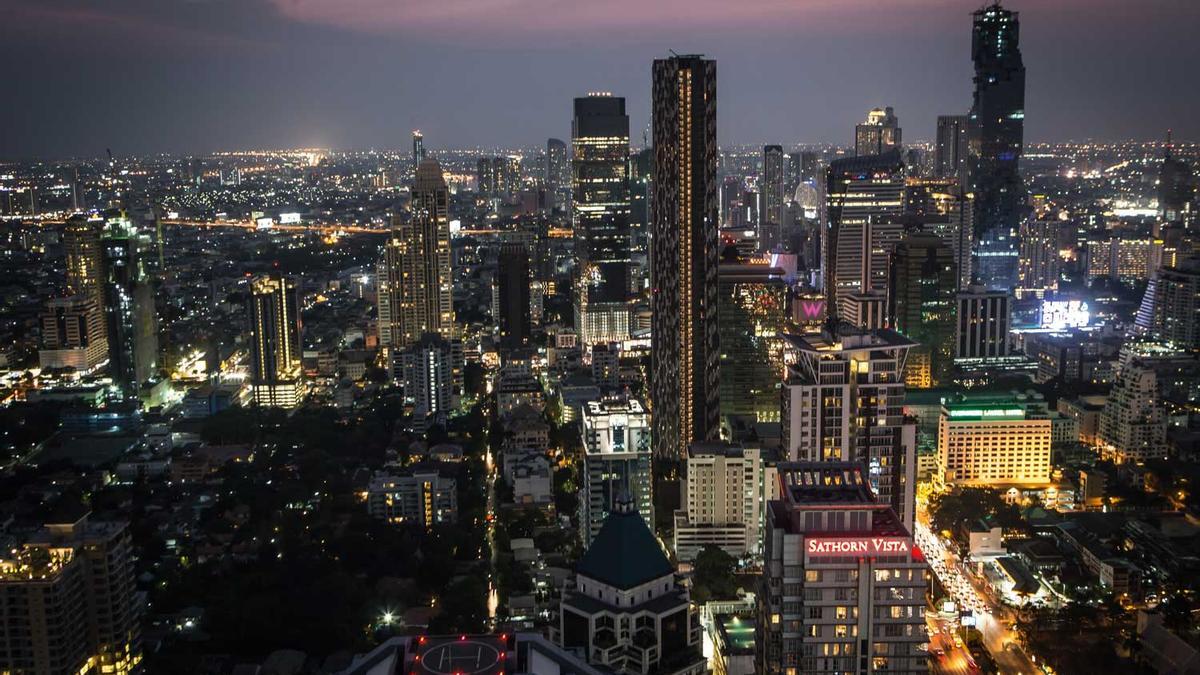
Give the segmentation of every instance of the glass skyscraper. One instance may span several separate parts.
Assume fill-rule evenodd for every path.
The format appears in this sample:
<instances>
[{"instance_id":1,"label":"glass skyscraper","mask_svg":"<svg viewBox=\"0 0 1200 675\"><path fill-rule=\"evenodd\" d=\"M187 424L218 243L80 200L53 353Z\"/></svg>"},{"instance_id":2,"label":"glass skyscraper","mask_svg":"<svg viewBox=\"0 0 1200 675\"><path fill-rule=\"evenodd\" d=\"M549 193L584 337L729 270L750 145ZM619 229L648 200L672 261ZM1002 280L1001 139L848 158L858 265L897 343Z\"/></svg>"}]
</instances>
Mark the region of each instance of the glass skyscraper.
<instances>
[{"instance_id":1,"label":"glass skyscraper","mask_svg":"<svg viewBox=\"0 0 1200 675\"><path fill-rule=\"evenodd\" d=\"M1022 153L1025 86L1025 71L1019 46L1019 23L1017 13L1006 9L995 3L973 13L972 56L975 70L973 103L969 117L970 181L975 198L977 243L975 268L982 284L992 288L1011 288L1016 285L1018 261L1018 227L1024 215L1025 191L1018 164Z\"/></svg>"}]
</instances>

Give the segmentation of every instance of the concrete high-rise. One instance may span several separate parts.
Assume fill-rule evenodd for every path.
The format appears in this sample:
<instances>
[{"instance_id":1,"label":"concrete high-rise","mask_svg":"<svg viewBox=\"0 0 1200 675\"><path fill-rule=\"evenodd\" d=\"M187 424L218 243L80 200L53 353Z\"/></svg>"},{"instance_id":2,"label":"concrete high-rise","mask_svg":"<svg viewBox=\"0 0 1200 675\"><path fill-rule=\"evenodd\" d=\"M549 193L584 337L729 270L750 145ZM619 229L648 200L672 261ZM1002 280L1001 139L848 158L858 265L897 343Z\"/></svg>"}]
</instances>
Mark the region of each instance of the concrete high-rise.
<instances>
[{"instance_id":1,"label":"concrete high-rise","mask_svg":"<svg viewBox=\"0 0 1200 675\"><path fill-rule=\"evenodd\" d=\"M936 235L925 233L909 233L897 246L893 253L888 288L888 304L892 327L918 344L909 351L904 376L906 386L914 388L930 388L949 384L954 359L957 273L952 250Z\"/></svg>"},{"instance_id":2,"label":"concrete high-rise","mask_svg":"<svg viewBox=\"0 0 1200 675\"><path fill-rule=\"evenodd\" d=\"M924 596L929 583L928 566L920 550L914 544L911 525L906 525L885 499L876 499L867 466L850 462L803 462L778 466L781 499L770 502L766 511L764 567L759 588L755 639L756 673L783 675L799 673L898 673L922 675L929 671Z\"/></svg>"},{"instance_id":3,"label":"concrete high-rise","mask_svg":"<svg viewBox=\"0 0 1200 675\"><path fill-rule=\"evenodd\" d=\"M1060 222L1055 220L1027 220L1021 223L1020 230L1018 285L1015 290L1017 297L1031 296L1042 297L1046 291L1054 291L1058 289L1059 271L1058 238Z\"/></svg>"},{"instance_id":4,"label":"concrete high-rise","mask_svg":"<svg viewBox=\"0 0 1200 675\"><path fill-rule=\"evenodd\" d=\"M399 353L396 368L404 388L405 403L412 406L412 429L422 433L432 424L446 425L448 415L457 408L459 402L455 379L455 372L462 358L460 346L436 333L426 333L416 342Z\"/></svg>"},{"instance_id":5,"label":"concrete high-rise","mask_svg":"<svg viewBox=\"0 0 1200 675\"><path fill-rule=\"evenodd\" d=\"M845 309L838 306L843 297L852 293L879 290L885 288L888 254L904 233L900 218L904 214L906 183L904 166L897 148L884 153L837 160L831 163L826 172L826 187L829 233L826 238L825 265L825 290L831 317Z\"/></svg>"},{"instance_id":6,"label":"concrete high-rise","mask_svg":"<svg viewBox=\"0 0 1200 675\"><path fill-rule=\"evenodd\" d=\"M866 467L873 491L900 516L905 525L911 527L915 511L915 426L905 421L903 411L905 387L902 375L909 352L916 344L894 330L853 330L844 325L815 334L789 337L797 357L796 365L790 366L783 396L783 460L815 462L856 462Z\"/></svg>"},{"instance_id":7,"label":"concrete high-rise","mask_svg":"<svg viewBox=\"0 0 1200 675\"><path fill-rule=\"evenodd\" d=\"M576 303L576 326L585 344L627 339L629 335L630 263L631 259L629 157L629 122L625 110L625 98L603 94L593 94L575 99L572 127L573 222L575 237L577 272Z\"/></svg>"},{"instance_id":8,"label":"concrete high-rise","mask_svg":"<svg viewBox=\"0 0 1200 675\"><path fill-rule=\"evenodd\" d=\"M378 269L378 317L380 345L402 350L426 333L433 332L450 338L455 335L451 288L450 247L448 211L448 191L439 162L427 158L418 168L412 191L411 212L408 218L394 215L391 234L385 245Z\"/></svg>"},{"instance_id":9,"label":"concrete high-rise","mask_svg":"<svg viewBox=\"0 0 1200 675\"><path fill-rule=\"evenodd\" d=\"M87 373L101 365L108 357L108 345L104 328L104 316L96 297L81 293L63 298L52 298L47 300L39 319L41 331L41 347L39 351L39 364L44 369L72 368L79 374Z\"/></svg>"},{"instance_id":10,"label":"concrete high-rise","mask_svg":"<svg viewBox=\"0 0 1200 675\"><path fill-rule=\"evenodd\" d=\"M521 243L512 242L502 244L499 251L496 283L499 315L496 319L500 334L500 346L505 349L518 349L528 345L531 332L531 310L530 293L531 285L529 252L527 246Z\"/></svg>"},{"instance_id":11,"label":"concrete high-rise","mask_svg":"<svg viewBox=\"0 0 1200 675\"><path fill-rule=\"evenodd\" d=\"M1159 214L1162 220L1169 223L1183 221L1196 190L1195 176L1192 167L1185 161L1174 156L1169 133L1158 177L1158 192Z\"/></svg>"},{"instance_id":12,"label":"concrete high-rise","mask_svg":"<svg viewBox=\"0 0 1200 675\"><path fill-rule=\"evenodd\" d=\"M1026 212L1024 183L1019 172L1019 161L1023 151L1023 129L1025 94L1025 71L1019 46L1019 22L1017 13L1003 8L997 2L973 12L972 55L974 66L974 97L969 119L970 184L975 198L978 271L979 280L987 287L1010 289L1016 286L1018 254L1017 229Z\"/></svg>"},{"instance_id":13,"label":"concrete high-rise","mask_svg":"<svg viewBox=\"0 0 1200 675\"><path fill-rule=\"evenodd\" d=\"M108 371L114 383L126 397L138 398L146 384L153 381L158 375L158 328L153 286L144 266L143 253L149 242L139 233L124 213L115 211L106 213L103 232L100 240L103 296L109 352Z\"/></svg>"},{"instance_id":14,"label":"concrete high-rise","mask_svg":"<svg viewBox=\"0 0 1200 675\"><path fill-rule=\"evenodd\" d=\"M937 118L936 138L934 164L934 178L958 178L965 183L969 154L968 115L944 115Z\"/></svg>"},{"instance_id":15,"label":"concrete high-rise","mask_svg":"<svg viewBox=\"0 0 1200 675\"><path fill-rule=\"evenodd\" d=\"M867 120L855 127L855 156L878 155L901 146L901 130L896 116L892 107L883 108L876 108L869 111Z\"/></svg>"},{"instance_id":16,"label":"concrete high-rise","mask_svg":"<svg viewBox=\"0 0 1200 675\"><path fill-rule=\"evenodd\" d=\"M140 604L136 598L134 556L129 532L125 523L90 521L87 511L48 523L19 547L0 553L0 606L7 608L0 626L0 672L37 674L98 673L125 675L142 671Z\"/></svg>"},{"instance_id":17,"label":"concrete high-rise","mask_svg":"<svg viewBox=\"0 0 1200 675\"><path fill-rule=\"evenodd\" d=\"M300 303L295 280L280 275L258 276L252 280L248 305L251 370L250 385L254 404L265 407L295 408L302 401L305 393L305 385L301 361L302 353Z\"/></svg>"},{"instance_id":18,"label":"concrete high-rise","mask_svg":"<svg viewBox=\"0 0 1200 675\"><path fill-rule=\"evenodd\" d=\"M100 242L104 222L103 218L77 214L69 218L63 232L63 244L65 257L68 292L73 295L83 295L95 297L98 306L103 307L103 278L102 263L103 259Z\"/></svg>"},{"instance_id":19,"label":"concrete high-rise","mask_svg":"<svg viewBox=\"0 0 1200 675\"><path fill-rule=\"evenodd\" d=\"M619 495L626 494L632 501L634 510L641 515L650 529L654 529L651 468L650 424L649 415L636 399L610 397L585 403L581 411L581 423L584 445L581 473L580 514L581 539L585 546L590 544L615 506Z\"/></svg>"},{"instance_id":20,"label":"concrete high-rise","mask_svg":"<svg viewBox=\"0 0 1200 675\"><path fill-rule=\"evenodd\" d=\"M716 166L716 62L695 54L656 60L653 66L653 147L655 153L652 210L652 337L650 385L656 455L680 458L692 442L717 439L719 427L717 299L718 229Z\"/></svg>"},{"instance_id":21,"label":"concrete high-rise","mask_svg":"<svg viewBox=\"0 0 1200 675\"><path fill-rule=\"evenodd\" d=\"M758 234L760 249L764 251L771 251L782 243L783 209L786 197L784 193L784 155L782 145L765 145L763 151L760 190L762 204L759 214L759 230Z\"/></svg>"},{"instance_id":22,"label":"concrete high-rise","mask_svg":"<svg viewBox=\"0 0 1200 675\"><path fill-rule=\"evenodd\" d=\"M778 483L776 479L774 453L764 454L762 450L719 442L695 443L689 448L685 474L681 481L681 509L674 513L674 550L678 560L693 560L703 547L713 545L736 557L761 554L763 513L768 500L778 498Z\"/></svg>"},{"instance_id":23,"label":"concrete high-rise","mask_svg":"<svg viewBox=\"0 0 1200 675\"><path fill-rule=\"evenodd\" d=\"M958 294L956 352L955 359L985 362L1009 356L1008 332L1011 325L1011 297L1007 291L988 291L980 284L974 284Z\"/></svg>"},{"instance_id":24,"label":"concrete high-rise","mask_svg":"<svg viewBox=\"0 0 1200 675\"><path fill-rule=\"evenodd\" d=\"M1136 331L1185 349L1200 350L1200 258L1192 257L1183 260L1175 267L1163 267L1156 272L1148 285L1136 318Z\"/></svg>"}]
</instances>

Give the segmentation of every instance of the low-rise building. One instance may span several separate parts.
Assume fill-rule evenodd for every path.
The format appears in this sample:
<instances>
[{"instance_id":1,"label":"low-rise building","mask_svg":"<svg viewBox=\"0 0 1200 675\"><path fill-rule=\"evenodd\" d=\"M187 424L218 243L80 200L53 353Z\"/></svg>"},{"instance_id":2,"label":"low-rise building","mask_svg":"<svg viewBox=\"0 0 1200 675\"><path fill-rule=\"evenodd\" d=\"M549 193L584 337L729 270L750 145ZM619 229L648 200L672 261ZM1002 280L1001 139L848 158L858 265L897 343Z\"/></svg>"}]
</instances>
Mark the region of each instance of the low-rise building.
<instances>
[{"instance_id":1,"label":"low-rise building","mask_svg":"<svg viewBox=\"0 0 1200 675\"><path fill-rule=\"evenodd\" d=\"M372 478L367 488L366 497L368 511L372 517L395 523L415 521L428 528L440 524L456 522L458 514L457 493L457 484L451 468L438 465L414 465L398 475L377 475Z\"/></svg>"}]
</instances>

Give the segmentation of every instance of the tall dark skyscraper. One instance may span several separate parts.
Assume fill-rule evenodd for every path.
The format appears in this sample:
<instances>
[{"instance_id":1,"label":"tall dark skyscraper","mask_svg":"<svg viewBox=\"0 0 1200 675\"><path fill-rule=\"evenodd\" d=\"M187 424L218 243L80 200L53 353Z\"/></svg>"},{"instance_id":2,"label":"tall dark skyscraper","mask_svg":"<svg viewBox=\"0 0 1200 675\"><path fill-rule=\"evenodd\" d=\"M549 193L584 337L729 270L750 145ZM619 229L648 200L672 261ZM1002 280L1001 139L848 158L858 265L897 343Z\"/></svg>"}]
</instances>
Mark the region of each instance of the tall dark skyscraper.
<instances>
[{"instance_id":1,"label":"tall dark skyscraper","mask_svg":"<svg viewBox=\"0 0 1200 675\"><path fill-rule=\"evenodd\" d=\"M625 98L604 94L594 94L575 99L572 127L573 216L578 274L576 302L576 328L586 344L625 339L629 333L629 315L631 243L630 239L629 122L625 110Z\"/></svg>"},{"instance_id":2,"label":"tall dark skyscraper","mask_svg":"<svg viewBox=\"0 0 1200 675\"><path fill-rule=\"evenodd\" d=\"M718 244L718 219L716 119L716 63L695 54L656 60L653 66L653 146L655 154L652 209L652 355L651 394L654 453L659 456L682 457L692 442L717 439L719 428L717 300Z\"/></svg>"},{"instance_id":3,"label":"tall dark skyscraper","mask_svg":"<svg viewBox=\"0 0 1200 675\"><path fill-rule=\"evenodd\" d=\"M962 115L944 115L937 118L936 140L934 164L934 178L958 178L964 181L968 164L969 149L968 116Z\"/></svg>"},{"instance_id":4,"label":"tall dark skyscraper","mask_svg":"<svg viewBox=\"0 0 1200 675\"><path fill-rule=\"evenodd\" d=\"M1192 167L1185 161L1174 156L1169 133L1158 178L1158 197L1160 218L1166 222L1181 222L1196 190Z\"/></svg>"},{"instance_id":5,"label":"tall dark skyscraper","mask_svg":"<svg viewBox=\"0 0 1200 675\"><path fill-rule=\"evenodd\" d=\"M978 241L976 270L982 284L994 288L1013 288L1017 280L1018 245L1017 240L1018 227L1025 210L1025 190L1019 170L1019 161L1022 153L1025 86L1025 71L1019 46L1019 22L1017 13L1006 9L995 3L973 13L972 56L975 70L973 103L969 117L970 184L974 192L976 213L975 223Z\"/></svg>"},{"instance_id":6,"label":"tall dark skyscraper","mask_svg":"<svg viewBox=\"0 0 1200 675\"><path fill-rule=\"evenodd\" d=\"M498 259L497 290L500 336L500 344L502 348L511 349L524 347L528 344L531 330L530 277L530 256L525 244L513 242L504 244L500 247Z\"/></svg>"},{"instance_id":7,"label":"tall dark skyscraper","mask_svg":"<svg viewBox=\"0 0 1200 675\"><path fill-rule=\"evenodd\" d=\"M143 386L157 375L158 348L157 325L153 286L145 270L142 252L147 244L123 212L106 213L103 233L100 240L103 276L103 300L109 349L109 372L115 385L128 397L138 398Z\"/></svg>"},{"instance_id":8,"label":"tall dark skyscraper","mask_svg":"<svg viewBox=\"0 0 1200 675\"><path fill-rule=\"evenodd\" d=\"M782 145L768 145L763 147L763 154L760 193L762 197L762 206L760 210L759 245L761 250L769 251L782 242L783 205L785 201L784 188L784 155Z\"/></svg>"}]
</instances>

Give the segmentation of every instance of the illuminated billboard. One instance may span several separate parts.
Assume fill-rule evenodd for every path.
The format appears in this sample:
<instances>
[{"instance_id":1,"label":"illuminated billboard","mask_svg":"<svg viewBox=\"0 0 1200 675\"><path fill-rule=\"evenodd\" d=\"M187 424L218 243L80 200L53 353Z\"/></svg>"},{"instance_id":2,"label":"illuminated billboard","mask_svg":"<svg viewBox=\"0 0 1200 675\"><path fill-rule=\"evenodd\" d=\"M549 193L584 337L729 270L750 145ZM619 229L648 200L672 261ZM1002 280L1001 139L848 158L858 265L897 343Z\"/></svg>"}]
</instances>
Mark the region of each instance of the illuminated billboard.
<instances>
[{"instance_id":1,"label":"illuminated billboard","mask_svg":"<svg viewBox=\"0 0 1200 675\"><path fill-rule=\"evenodd\" d=\"M1080 300L1045 300L1041 306L1041 324L1042 328L1059 329L1088 326L1090 318L1090 311L1087 303Z\"/></svg>"},{"instance_id":2,"label":"illuminated billboard","mask_svg":"<svg viewBox=\"0 0 1200 675\"><path fill-rule=\"evenodd\" d=\"M902 554L908 554L911 550L911 545L908 539L897 537L865 537L861 538L806 538L805 543L805 552L810 556L823 555L873 557L881 555Z\"/></svg>"}]
</instances>

